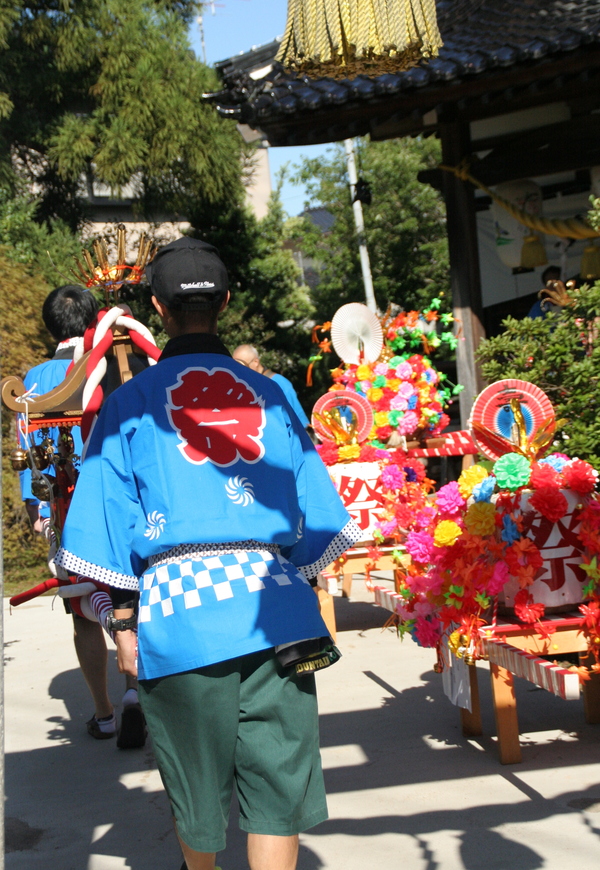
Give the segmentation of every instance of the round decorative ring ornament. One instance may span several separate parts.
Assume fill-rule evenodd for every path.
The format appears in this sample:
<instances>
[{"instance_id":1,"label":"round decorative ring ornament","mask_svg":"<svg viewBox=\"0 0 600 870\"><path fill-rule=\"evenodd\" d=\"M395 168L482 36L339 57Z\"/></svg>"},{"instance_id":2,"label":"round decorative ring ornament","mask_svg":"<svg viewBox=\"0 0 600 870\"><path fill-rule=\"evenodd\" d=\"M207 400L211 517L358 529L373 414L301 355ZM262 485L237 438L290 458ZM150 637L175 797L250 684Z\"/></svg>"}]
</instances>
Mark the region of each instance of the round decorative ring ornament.
<instances>
[{"instance_id":1,"label":"round decorative ring ornament","mask_svg":"<svg viewBox=\"0 0 600 870\"><path fill-rule=\"evenodd\" d=\"M350 390L335 390L325 394L318 399L313 408L312 415L312 425L320 438L329 441L334 440L332 434L316 416L323 417L335 411L345 421L349 428L354 422L356 426L356 441L361 442L368 438L374 423L373 410L367 399Z\"/></svg>"},{"instance_id":2,"label":"round decorative ring ornament","mask_svg":"<svg viewBox=\"0 0 600 870\"><path fill-rule=\"evenodd\" d=\"M518 401L525 423L526 433L529 438L546 423L555 418L555 412L547 395L538 387L531 383L516 379L504 379L491 384L478 395L473 405L469 425L473 439L482 454L493 460L498 460L503 453L493 436L497 435L509 441L517 442L515 417L511 408L511 398ZM481 425L491 432L489 436L480 429ZM473 423L480 424L476 430Z\"/></svg>"}]
</instances>

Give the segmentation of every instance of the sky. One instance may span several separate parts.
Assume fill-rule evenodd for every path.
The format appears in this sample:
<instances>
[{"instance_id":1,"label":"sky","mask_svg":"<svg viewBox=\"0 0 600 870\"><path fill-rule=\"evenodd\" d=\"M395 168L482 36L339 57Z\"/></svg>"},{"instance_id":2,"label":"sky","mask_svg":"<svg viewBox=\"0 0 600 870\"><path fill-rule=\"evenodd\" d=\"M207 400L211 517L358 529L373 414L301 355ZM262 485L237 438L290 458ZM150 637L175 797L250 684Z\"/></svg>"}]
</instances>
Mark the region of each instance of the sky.
<instances>
[{"instance_id":1,"label":"sky","mask_svg":"<svg viewBox=\"0 0 600 870\"><path fill-rule=\"evenodd\" d=\"M206 61L210 65L271 41L284 33L287 10L287 0L219 0L213 4L207 3L203 16L203 24L206 52ZM327 145L311 146L294 146L286 148L269 148L269 155L272 186L275 185L276 175L281 166L287 163L291 165L299 163L303 156L312 157L326 153ZM303 186L296 186L287 181L282 191L283 206L289 215L298 215L303 209L306 198ZM199 58L203 59L199 26L196 21L189 30L192 44ZM211 4L214 11L212 15Z\"/></svg>"}]
</instances>

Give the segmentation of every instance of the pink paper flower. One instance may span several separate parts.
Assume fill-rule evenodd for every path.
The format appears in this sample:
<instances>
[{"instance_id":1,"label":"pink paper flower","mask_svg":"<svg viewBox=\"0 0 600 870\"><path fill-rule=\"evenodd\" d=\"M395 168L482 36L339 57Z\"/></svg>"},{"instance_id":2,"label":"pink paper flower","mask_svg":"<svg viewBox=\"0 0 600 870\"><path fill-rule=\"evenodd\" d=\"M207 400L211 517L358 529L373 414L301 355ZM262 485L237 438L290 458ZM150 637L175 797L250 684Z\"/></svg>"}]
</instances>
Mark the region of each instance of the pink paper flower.
<instances>
[{"instance_id":1,"label":"pink paper flower","mask_svg":"<svg viewBox=\"0 0 600 870\"><path fill-rule=\"evenodd\" d=\"M398 393L405 398L409 398L415 394L415 389L412 384L407 382L403 382L400 386Z\"/></svg>"},{"instance_id":2,"label":"pink paper flower","mask_svg":"<svg viewBox=\"0 0 600 870\"><path fill-rule=\"evenodd\" d=\"M509 568L505 561L499 561L495 563L492 575L487 585L487 591L489 595L496 596L503 588L509 577Z\"/></svg>"},{"instance_id":3,"label":"pink paper flower","mask_svg":"<svg viewBox=\"0 0 600 870\"><path fill-rule=\"evenodd\" d=\"M379 375L387 376L388 371L388 367L387 363L378 363L374 368L374 374Z\"/></svg>"},{"instance_id":4,"label":"pink paper flower","mask_svg":"<svg viewBox=\"0 0 600 870\"><path fill-rule=\"evenodd\" d=\"M421 646L426 647L436 647L440 637L440 626L439 621L431 621L422 617L418 617L416 621L415 630L415 636Z\"/></svg>"},{"instance_id":5,"label":"pink paper flower","mask_svg":"<svg viewBox=\"0 0 600 870\"><path fill-rule=\"evenodd\" d=\"M400 379L405 381L411 378L412 374L412 367L408 362L404 361L396 368L395 372L395 376Z\"/></svg>"},{"instance_id":6,"label":"pink paper flower","mask_svg":"<svg viewBox=\"0 0 600 870\"><path fill-rule=\"evenodd\" d=\"M393 520L378 523L378 526L385 539L391 537L395 532L397 528L397 521Z\"/></svg>"},{"instance_id":7,"label":"pink paper flower","mask_svg":"<svg viewBox=\"0 0 600 870\"><path fill-rule=\"evenodd\" d=\"M405 435L410 435L415 431L419 423L419 417L412 411L407 411L401 419L399 420L397 429L400 434Z\"/></svg>"},{"instance_id":8,"label":"pink paper flower","mask_svg":"<svg viewBox=\"0 0 600 870\"><path fill-rule=\"evenodd\" d=\"M434 541L431 535L424 532L411 531L407 536L406 541L406 548L408 552L415 561L421 563L425 563L429 562L434 551Z\"/></svg>"},{"instance_id":9,"label":"pink paper flower","mask_svg":"<svg viewBox=\"0 0 600 870\"><path fill-rule=\"evenodd\" d=\"M403 488L405 481L405 473L396 465L392 464L385 467L382 472L381 477L384 487L389 490L397 490Z\"/></svg>"},{"instance_id":10,"label":"pink paper flower","mask_svg":"<svg viewBox=\"0 0 600 870\"><path fill-rule=\"evenodd\" d=\"M396 395L390 402L390 408L394 410L405 411L408 407L408 401L404 396Z\"/></svg>"},{"instance_id":11,"label":"pink paper flower","mask_svg":"<svg viewBox=\"0 0 600 870\"><path fill-rule=\"evenodd\" d=\"M461 495L459 489L457 482L453 481L440 488L437 494L436 500L439 511L445 514L453 515L459 512L464 506L466 502Z\"/></svg>"}]
</instances>

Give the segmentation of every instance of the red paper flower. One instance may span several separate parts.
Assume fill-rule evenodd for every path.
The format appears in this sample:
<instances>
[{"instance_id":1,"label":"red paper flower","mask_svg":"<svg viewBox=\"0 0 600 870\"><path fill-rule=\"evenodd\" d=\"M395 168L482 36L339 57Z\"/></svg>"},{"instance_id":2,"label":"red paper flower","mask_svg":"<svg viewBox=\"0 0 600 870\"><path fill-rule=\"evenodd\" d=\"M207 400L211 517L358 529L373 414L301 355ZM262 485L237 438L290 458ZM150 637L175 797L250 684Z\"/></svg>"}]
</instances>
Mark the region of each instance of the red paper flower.
<instances>
[{"instance_id":1,"label":"red paper flower","mask_svg":"<svg viewBox=\"0 0 600 870\"><path fill-rule=\"evenodd\" d=\"M591 493L595 488L597 476L591 465L581 460L575 459L564 467L562 474L565 486L582 495Z\"/></svg>"},{"instance_id":2,"label":"red paper flower","mask_svg":"<svg viewBox=\"0 0 600 870\"><path fill-rule=\"evenodd\" d=\"M359 459L362 462L371 462L376 461L377 457L377 452L375 448L370 445L366 444L361 447Z\"/></svg>"},{"instance_id":3,"label":"red paper flower","mask_svg":"<svg viewBox=\"0 0 600 870\"><path fill-rule=\"evenodd\" d=\"M317 446L317 449L321 458L325 465L332 465L337 463L339 458L338 449L334 442L324 441L322 444Z\"/></svg>"},{"instance_id":4,"label":"red paper flower","mask_svg":"<svg viewBox=\"0 0 600 870\"><path fill-rule=\"evenodd\" d=\"M561 483L559 474L548 464L542 464L534 463L531 470L530 484L535 490L546 488L560 488Z\"/></svg>"},{"instance_id":5,"label":"red paper flower","mask_svg":"<svg viewBox=\"0 0 600 870\"><path fill-rule=\"evenodd\" d=\"M538 548L530 539L525 537L516 541L509 547L505 550L505 560L508 565L511 575L518 578L520 585L524 587L531 584L535 578L535 574L543 564L543 559Z\"/></svg>"},{"instance_id":6,"label":"red paper flower","mask_svg":"<svg viewBox=\"0 0 600 870\"><path fill-rule=\"evenodd\" d=\"M528 593L526 589L521 589L515 597L514 604L515 614L520 621L528 624L532 624L539 621L544 614L545 609L543 604L534 602L533 597Z\"/></svg>"},{"instance_id":7,"label":"red paper flower","mask_svg":"<svg viewBox=\"0 0 600 870\"><path fill-rule=\"evenodd\" d=\"M568 508L568 503L562 492L553 487L543 487L535 491L529 500L529 505L541 514L551 522L557 522L566 515Z\"/></svg>"}]
</instances>

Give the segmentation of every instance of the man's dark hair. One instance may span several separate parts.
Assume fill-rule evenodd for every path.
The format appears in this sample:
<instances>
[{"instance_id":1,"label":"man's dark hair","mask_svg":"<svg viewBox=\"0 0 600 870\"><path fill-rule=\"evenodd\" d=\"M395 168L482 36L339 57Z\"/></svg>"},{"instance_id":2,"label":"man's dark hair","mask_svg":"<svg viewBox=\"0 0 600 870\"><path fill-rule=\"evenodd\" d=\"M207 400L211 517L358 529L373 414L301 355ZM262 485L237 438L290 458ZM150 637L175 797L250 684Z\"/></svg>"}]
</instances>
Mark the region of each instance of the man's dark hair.
<instances>
[{"instance_id":1,"label":"man's dark hair","mask_svg":"<svg viewBox=\"0 0 600 870\"><path fill-rule=\"evenodd\" d=\"M545 287L548 280L559 280L561 276L561 268L555 265L549 265L542 273L541 278L543 286Z\"/></svg>"},{"instance_id":2,"label":"man's dark hair","mask_svg":"<svg viewBox=\"0 0 600 870\"><path fill-rule=\"evenodd\" d=\"M42 316L46 327L56 341L62 341L74 337L83 336L86 329L96 316L98 309L98 305L92 293L77 285L63 285L50 292L43 303Z\"/></svg>"},{"instance_id":3,"label":"man's dark hair","mask_svg":"<svg viewBox=\"0 0 600 870\"><path fill-rule=\"evenodd\" d=\"M180 327L192 325L202 328L214 328L216 325L220 308L223 303L223 297L213 294L194 294L185 298L186 305L181 307L170 307L169 312L174 322Z\"/></svg>"}]
</instances>

